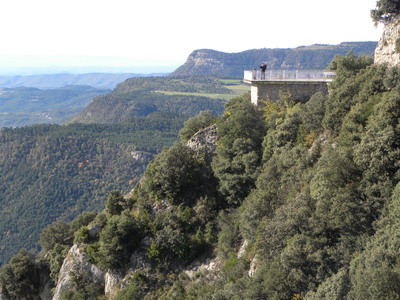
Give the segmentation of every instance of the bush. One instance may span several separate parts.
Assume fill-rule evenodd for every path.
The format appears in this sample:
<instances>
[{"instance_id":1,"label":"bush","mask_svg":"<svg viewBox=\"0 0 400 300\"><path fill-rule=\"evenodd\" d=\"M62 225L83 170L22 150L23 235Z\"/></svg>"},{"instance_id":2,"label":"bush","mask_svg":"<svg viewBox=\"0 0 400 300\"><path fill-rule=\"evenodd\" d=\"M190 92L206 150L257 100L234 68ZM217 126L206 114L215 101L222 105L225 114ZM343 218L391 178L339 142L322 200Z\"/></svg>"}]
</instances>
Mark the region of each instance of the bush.
<instances>
[{"instance_id":1,"label":"bush","mask_svg":"<svg viewBox=\"0 0 400 300\"><path fill-rule=\"evenodd\" d=\"M393 17L398 16L400 12L400 3L396 0L378 0L376 4L376 9L372 10L371 12L371 16L375 23L382 22L390 21Z\"/></svg>"},{"instance_id":2,"label":"bush","mask_svg":"<svg viewBox=\"0 0 400 300\"><path fill-rule=\"evenodd\" d=\"M110 269L114 269L123 267L129 259L134 249L139 245L142 235L133 216L126 213L113 216L108 220L107 224L100 233L99 248L99 263L103 268Z\"/></svg>"},{"instance_id":3,"label":"bush","mask_svg":"<svg viewBox=\"0 0 400 300\"><path fill-rule=\"evenodd\" d=\"M19 299L23 298L30 299L35 299L35 295L38 295L40 283L39 269L35 263L33 255L24 249L21 249L18 254L11 258L10 263L4 266L0 270L0 284L3 288L4 293L14 299Z\"/></svg>"},{"instance_id":4,"label":"bush","mask_svg":"<svg viewBox=\"0 0 400 300\"><path fill-rule=\"evenodd\" d=\"M203 189L203 185L208 181L207 175L207 171L204 165L195 158L192 150L181 143L177 142L170 148L162 152L149 166L145 174L146 179L145 183L148 191L158 199L161 200L166 199L171 203L177 205L182 203L191 204L202 192L208 192Z\"/></svg>"},{"instance_id":5,"label":"bush","mask_svg":"<svg viewBox=\"0 0 400 300\"><path fill-rule=\"evenodd\" d=\"M189 118L184 124L184 127L180 130L179 134L182 141L182 142L186 142L188 140L197 132L201 129L211 125L216 119L217 118L213 115L211 111L201 111L197 116Z\"/></svg>"}]
</instances>

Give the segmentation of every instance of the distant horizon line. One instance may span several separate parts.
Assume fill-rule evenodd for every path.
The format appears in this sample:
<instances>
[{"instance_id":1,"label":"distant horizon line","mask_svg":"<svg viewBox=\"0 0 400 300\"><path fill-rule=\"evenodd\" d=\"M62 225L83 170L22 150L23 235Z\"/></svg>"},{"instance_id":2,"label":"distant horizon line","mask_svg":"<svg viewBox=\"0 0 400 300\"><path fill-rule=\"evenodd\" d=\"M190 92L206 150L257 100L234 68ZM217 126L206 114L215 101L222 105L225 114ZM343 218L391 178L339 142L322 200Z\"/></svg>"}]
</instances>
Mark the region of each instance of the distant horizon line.
<instances>
[{"instance_id":1,"label":"distant horizon line","mask_svg":"<svg viewBox=\"0 0 400 300\"><path fill-rule=\"evenodd\" d=\"M61 66L27 66L5 67L0 66L0 76L27 76L44 75L67 74L78 74L101 73L124 74L130 73L133 74L155 74L159 73L161 74L170 73L176 70L180 65L162 66L114 66Z\"/></svg>"}]
</instances>

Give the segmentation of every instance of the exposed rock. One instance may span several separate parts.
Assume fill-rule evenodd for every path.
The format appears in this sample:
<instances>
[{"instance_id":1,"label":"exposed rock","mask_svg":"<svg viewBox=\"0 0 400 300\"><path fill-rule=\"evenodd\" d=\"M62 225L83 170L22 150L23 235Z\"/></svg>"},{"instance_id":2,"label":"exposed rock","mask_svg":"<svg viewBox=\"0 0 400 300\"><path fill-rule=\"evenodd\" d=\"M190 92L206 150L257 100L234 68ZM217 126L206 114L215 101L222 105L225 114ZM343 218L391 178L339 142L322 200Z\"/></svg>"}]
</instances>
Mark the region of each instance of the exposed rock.
<instances>
[{"instance_id":1,"label":"exposed rock","mask_svg":"<svg viewBox=\"0 0 400 300\"><path fill-rule=\"evenodd\" d=\"M90 224L88 227L88 234L91 240L92 239L96 239L100 233L102 229L102 227L98 224Z\"/></svg>"},{"instance_id":2,"label":"exposed rock","mask_svg":"<svg viewBox=\"0 0 400 300\"><path fill-rule=\"evenodd\" d=\"M148 152L142 151L132 151L131 154L132 158L136 161L135 162L142 164L147 164L153 159L154 155L154 154Z\"/></svg>"},{"instance_id":3,"label":"exposed rock","mask_svg":"<svg viewBox=\"0 0 400 300\"><path fill-rule=\"evenodd\" d=\"M133 273L139 270L144 270L151 267L150 262L147 256L147 250L150 244L150 238L145 236L142 240L139 246L130 257L130 262L126 271L125 274L118 272L109 270L105 275L104 282L105 280L105 294L107 299L111 300L115 298L120 290L129 283L129 279Z\"/></svg>"},{"instance_id":4,"label":"exposed rock","mask_svg":"<svg viewBox=\"0 0 400 300\"><path fill-rule=\"evenodd\" d=\"M141 172L144 172L146 170L147 166L151 161L154 157L155 155L151 153L143 151L133 151L130 153L134 161L136 166L141 169Z\"/></svg>"},{"instance_id":5,"label":"exposed rock","mask_svg":"<svg viewBox=\"0 0 400 300\"><path fill-rule=\"evenodd\" d=\"M248 240L244 240L238 252L238 258L242 258L246 252L248 244L249 244Z\"/></svg>"},{"instance_id":6,"label":"exposed rock","mask_svg":"<svg viewBox=\"0 0 400 300\"><path fill-rule=\"evenodd\" d=\"M53 298L53 300L57 300L60 299L61 294L63 291L67 291L73 287L73 283L71 281L71 272L75 271L80 272L87 271L91 278L90 278L92 282L98 283L104 285L104 272L94 265L87 262L86 258L86 254L82 246L78 244L74 244L69 251L63 263L59 273L59 277Z\"/></svg>"},{"instance_id":7,"label":"exposed rock","mask_svg":"<svg viewBox=\"0 0 400 300\"><path fill-rule=\"evenodd\" d=\"M319 152L320 150L329 145L334 148L335 148L335 144L329 144L329 141L331 137L331 135L330 133L326 131L319 135L313 142L311 146L308 150L308 152L311 156L312 155Z\"/></svg>"},{"instance_id":8,"label":"exposed rock","mask_svg":"<svg viewBox=\"0 0 400 300\"><path fill-rule=\"evenodd\" d=\"M248 273L249 277L255 276L254 275L257 269L259 260L258 257L258 255L255 255L253 259L251 260L250 267Z\"/></svg>"},{"instance_id":9,"label":"exposed rock","mask_svg":"<svg viewBox=\"0 0 400 300\"><path fill-rule=\"evenodd\" d=\"M197 75L225 78L232 78L243 79L243 70L250 70L254 68L258 68L261 62L266 62L269 69L279 70L280 69L305 69L303 70L317 69L323 70L336 55L344 55L350 51L357 55L363 54L372 55L376 47L377 42L345 42L338 45L325 45L319 44L308 46L302 46L295 48L287 48L253 49L235 53L228 53L207 49L199 49L192 52L185 63L173 72L170 76L199 76Z\"/></svg>"},{"instance_id":10,"label":"exposed rock","mask_svg":"<svg viewBox=\"0 0 400 300\"><path fill-rule=\"evenodd\" d=\"M144 237L139 246L130 257L130 267L135 270L142 269L150 267L150 262L147 257L147 250L150 245L150 239L147 235L146 237Z\"/></svg>"},{"instance_id":11,"label":"exposed rock","mask_svg":"<svg viewBox=\"0 0 400 300\"><path fill-rule=\"evenodd\" d=\"M203 156L206 160L211 161L212 157L214 156L217 145L217 141L218 137L217 132L217 126L218 125L214 124L210 126L200 130L194 135L188 141L186 145L194 151L200 156Z\"/></svg>"},{"instance_id":12,"label":"exposed rock","mask_svg":"<svg viewBox=\"0 0 400 300\"><path fill-rule=\"evenodd\" d=\"M206 271L207 272L211 272L219 270L221 266L221 262L220 258L216 257L206 257L208 258L196 260L195 262L194 262L187 268L183 271L190 279L194 279L195 277L198 273Z\"/></svg>"},{"instance_id":13,"label":"exposed rock","mask_svg":"<svg viewBox=\"0 0 400 300\"><path fill-rule=\"evenodd\" d=\"M400 61L400 18L394 18L385 25L382 36L375 51L375 55L374 62L377 64L381 64L386 63L390 66L394 66L399 65Z\"/></svg>"},{"instance_id":14,"label":"exposed rock","mask_svg":"<svg viewBox=\"0 0 400 300\"><path fill-rule=\"evenodd\" d=\"M109 270L108 270L106 274L105 275L105 294L108 300L109 299L114 299L118 293L121 287L121 283L124 277L120 273Z\"/></svg>"}]
</instances>

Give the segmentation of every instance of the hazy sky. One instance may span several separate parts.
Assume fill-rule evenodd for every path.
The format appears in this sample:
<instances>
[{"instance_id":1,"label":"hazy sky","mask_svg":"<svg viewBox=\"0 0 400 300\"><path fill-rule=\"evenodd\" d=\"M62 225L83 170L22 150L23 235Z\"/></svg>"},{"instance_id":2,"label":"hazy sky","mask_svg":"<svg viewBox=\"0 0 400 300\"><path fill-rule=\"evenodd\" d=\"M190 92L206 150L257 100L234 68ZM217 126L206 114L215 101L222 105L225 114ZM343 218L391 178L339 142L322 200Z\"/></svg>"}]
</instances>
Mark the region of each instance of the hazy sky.
<instances>
[{"instance_id":1,"label":"hazy sky","mask_svg":"<svg viewBox=\"0 0 400 300\"><path fill-rule=\"evenodd\" d=\"M0 61L2 55L57 55L104 56L124 57L138 61L145 60L164 61L168 63L182 64L194 49L208 48L226 52L236 52L257 48L277 48L294 47L319 43L336 44L346 41L378 41L382 31L381 27L375 28L370 17L370 10L375 7L376 0L254 0L247 1L219 0L193 1L189 0L12 0L0 0Z\"/></svg>"}]
</instances>

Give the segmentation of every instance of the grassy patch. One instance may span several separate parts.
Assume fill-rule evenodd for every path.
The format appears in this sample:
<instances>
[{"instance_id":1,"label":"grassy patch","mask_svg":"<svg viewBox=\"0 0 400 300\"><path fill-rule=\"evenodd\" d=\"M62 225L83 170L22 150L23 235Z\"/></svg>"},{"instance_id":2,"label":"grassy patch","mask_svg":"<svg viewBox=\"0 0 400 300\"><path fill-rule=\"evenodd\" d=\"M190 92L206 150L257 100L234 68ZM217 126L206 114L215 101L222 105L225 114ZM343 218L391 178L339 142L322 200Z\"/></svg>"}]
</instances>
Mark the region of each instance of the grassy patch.
<instances>
[{"instance_id":1,"label":"grassy patch","mask_svg":"<svg viewBox=\"0 0 400 300\"><path fill-rule=\"evenodd\" d=\"M241 82L241 80L229 79L220 79L221 83L222 82L226 85L225 87L233 91L233 93L226 94L220 93L207 93L189 92L169 91L157 90L154 92L161 93L167 95L185 95L192 96L207 97L215 99L223 99L228 100L235 97L239 95L241 95L250 91L250 86Z\"/></svg>"},{"instance_id":2,"label":"grassy patch","mask_svg":"<svg viewBox=\"0 0 400 300\"><path fill-rule=\"evenodd\" d=\"M207 97L217 99L229 99L235 96L234 94L223 94L205 93L187 92L168 91L157 90L154 92L161 93L167 95L187 95L192 96Z\"/></svg>"},{"instance_id":3,"label":"grassy patch","mask_svg":"<svg viewBox=\"0 0 400 300\"><path fill-rule=\"evenodd\" d=\"M246 93L250 91L250 85L242 83L235 85L230 85L226 87L230 89L237 95L240 94L240 95Z\"/></svg>"}]
</instances>

